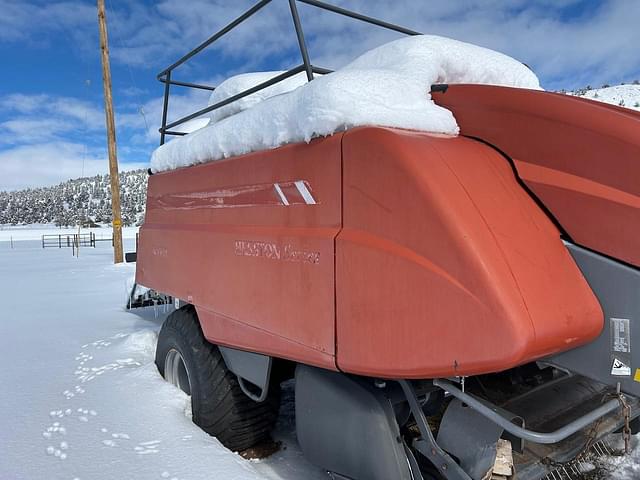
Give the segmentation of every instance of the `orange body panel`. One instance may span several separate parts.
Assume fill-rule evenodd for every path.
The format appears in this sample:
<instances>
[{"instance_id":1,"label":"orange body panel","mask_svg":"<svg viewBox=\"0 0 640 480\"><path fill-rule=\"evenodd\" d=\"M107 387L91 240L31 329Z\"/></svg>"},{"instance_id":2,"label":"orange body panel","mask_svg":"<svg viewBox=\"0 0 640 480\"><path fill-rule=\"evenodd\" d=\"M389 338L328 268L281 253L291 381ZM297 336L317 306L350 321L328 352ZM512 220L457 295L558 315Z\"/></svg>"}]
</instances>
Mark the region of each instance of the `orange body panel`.
<instances>
[{"instance_id":1,"label":"orange body panel","mask_svg":"<svg viewBox=\"0 0 640 480\"><path fill-rule=\"evenodd\" d=\"M141 230L137 282L196 304L206 339L216 343L352 373L391 378L426 378L498 371L586 343L599 335L603 321L599 304L562 243L556 228L519 184L508 161L490 147L471 139L368 127L337 134L332 137L154 175L149 180L146 223Z\"/></svg>"},{"instance_id":2,"label":"orange body panel","mask_svg":"<svg viewBox=\"0 0 640 480\"><path fill-rule=\"evenodd\" d=\"M146 219L141 230L137 277L139 283L173 295L196 305L205 337L215 343L265 353L335 370L334 239L341 226L341 164L340 135L307 144L296 145L154 175L149 178ZM317 203L308 205L295 185L300 180ZM284 205L274 185L277 184L290 205Z\"/></svg>"},{"instance_id":3,"label":"orange body panel","mask_svg":"<svg viewBox=\"0 0 640 480\"><path fill-rule=\"evenodd\" d=\"M452 85L443 93L433 93L433 100L453 112L460 126L462 134L479 138L499 148L513 160L519 176L549 210L576 243L640 267L640 113L632 110L572 96L529 90L476 85Z\"/></svg>"},{"instance_id":4,"label":"orange body panel","mask_svg":"<svg viewBox=\"0 0 640 480\"><path fill-rule=\"evenodd\" d=\"M376 129L361 129L346 133L343 142L344 207L343 228L337 242L337 357L340 370L373 376L415 378L476 374L501 370L590 341L600 333L603 321L600 306L560 239L558 231L516 181L509 163L496 151L476 141L463 138L441 138L422 134Z\"/></svg>"}]
</instances>

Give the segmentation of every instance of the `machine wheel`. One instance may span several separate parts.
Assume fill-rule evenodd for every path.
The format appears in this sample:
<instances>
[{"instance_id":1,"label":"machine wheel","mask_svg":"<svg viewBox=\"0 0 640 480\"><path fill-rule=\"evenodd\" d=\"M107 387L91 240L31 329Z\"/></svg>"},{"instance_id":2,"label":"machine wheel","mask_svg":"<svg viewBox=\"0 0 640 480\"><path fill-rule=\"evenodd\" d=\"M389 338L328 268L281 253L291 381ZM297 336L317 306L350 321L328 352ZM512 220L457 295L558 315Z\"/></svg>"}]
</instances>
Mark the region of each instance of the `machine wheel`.
<instances>
[{"instance_id":1,"label":"machine wheel","mask_svg":"<svg viewBox=\"0 0 640 480\"><path fill-rule=\"evenodd\" d=\"M191 396L193 422L206 432L215 437L230 450L241 451L251 447L268 438L277 418L279 403L279 386L275 385L271 388L267 399L259 403L250 399L242 392L236 376L228 370L218 348L204 338L194 306L187 305L169 315L162 325L158 340L155 362L160 373L165 379Z\"/></svg>"}]
</instances>

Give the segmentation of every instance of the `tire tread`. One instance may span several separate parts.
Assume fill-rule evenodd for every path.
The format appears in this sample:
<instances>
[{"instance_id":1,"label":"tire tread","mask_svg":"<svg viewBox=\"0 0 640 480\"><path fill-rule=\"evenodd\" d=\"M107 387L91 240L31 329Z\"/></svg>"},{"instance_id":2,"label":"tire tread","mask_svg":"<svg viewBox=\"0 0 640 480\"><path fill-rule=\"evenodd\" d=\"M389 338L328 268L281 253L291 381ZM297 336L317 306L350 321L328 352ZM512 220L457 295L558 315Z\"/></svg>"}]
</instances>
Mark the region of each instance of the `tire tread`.
<instances>
[{"instance_id":1,"label":"tire tread","mask_svg":"<svg viewBox=\"0 0 640 480\"><path fill-rule=\"evenodd\" d=\"M276 421L279 408L279 386L272 384L267 399L263 402L255 402L244 394L235 375L227 369L219 349L204 338L195 309L192 305L187 305L169 315L163 324L159 335L156 356L156 364L160 372L164 377L164 359L171 348L176 348L182 355L188 370L191 384L193 421L206 432L215 437L230 450L237 451L245 450L267 439Z\"/></svg>"}]
</instances>

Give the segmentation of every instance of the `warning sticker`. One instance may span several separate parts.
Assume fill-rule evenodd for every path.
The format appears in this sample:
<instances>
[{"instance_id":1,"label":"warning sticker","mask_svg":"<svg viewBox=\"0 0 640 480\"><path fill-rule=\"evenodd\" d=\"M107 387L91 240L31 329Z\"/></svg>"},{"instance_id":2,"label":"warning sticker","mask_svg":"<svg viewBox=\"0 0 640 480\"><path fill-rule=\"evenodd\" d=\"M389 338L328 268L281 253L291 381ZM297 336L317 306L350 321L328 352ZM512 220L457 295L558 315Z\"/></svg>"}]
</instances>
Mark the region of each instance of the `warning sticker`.
<instances>
[{"instance_id":1,"label":"warning sticker","mask_svg":"<svg viewBox=\"0 0 640 480\"><path fill-rule=\"evenodd\" d=\"M611 332L612 348L613 352L629 353L631 348L630 341L630 319L614 318L610 318L611 324Z\"/></svg>"},{"instance_id":2,"label":"warning sticker","mask_svg":"<svg viewBox=\"0 0 640 480\"><path fill-rule=\"evenodd\" d=\"M617 358L614 358L611 371L611 375L618 376L631 376L631 368L627 365Z\"/></svg>"}]
</instances>

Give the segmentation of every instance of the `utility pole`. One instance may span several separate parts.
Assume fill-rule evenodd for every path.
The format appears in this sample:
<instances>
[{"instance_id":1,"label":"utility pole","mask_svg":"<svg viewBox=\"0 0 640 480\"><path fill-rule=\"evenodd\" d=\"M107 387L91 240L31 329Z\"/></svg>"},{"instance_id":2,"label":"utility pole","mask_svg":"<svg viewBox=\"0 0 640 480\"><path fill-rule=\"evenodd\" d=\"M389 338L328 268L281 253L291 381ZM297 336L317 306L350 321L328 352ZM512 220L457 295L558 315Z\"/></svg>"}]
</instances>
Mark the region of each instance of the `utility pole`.
<instances>
[{"instance_id":1,"label":"utility pole","mask_svg":"<svg viewBox=\"0 0 640 480\"><path fill-rule=\"evenodd\" d=\"M99 29L100 33L100 42L103 78L105 108L109 163L109 170L111 187L113 236L114 258L114 263L123 263L122 233L119 175L118 168L115 129L115 124L113 107L111 77L109 56L105 7L104 0L97 0Z\"/></svg>"}]
</instances>

